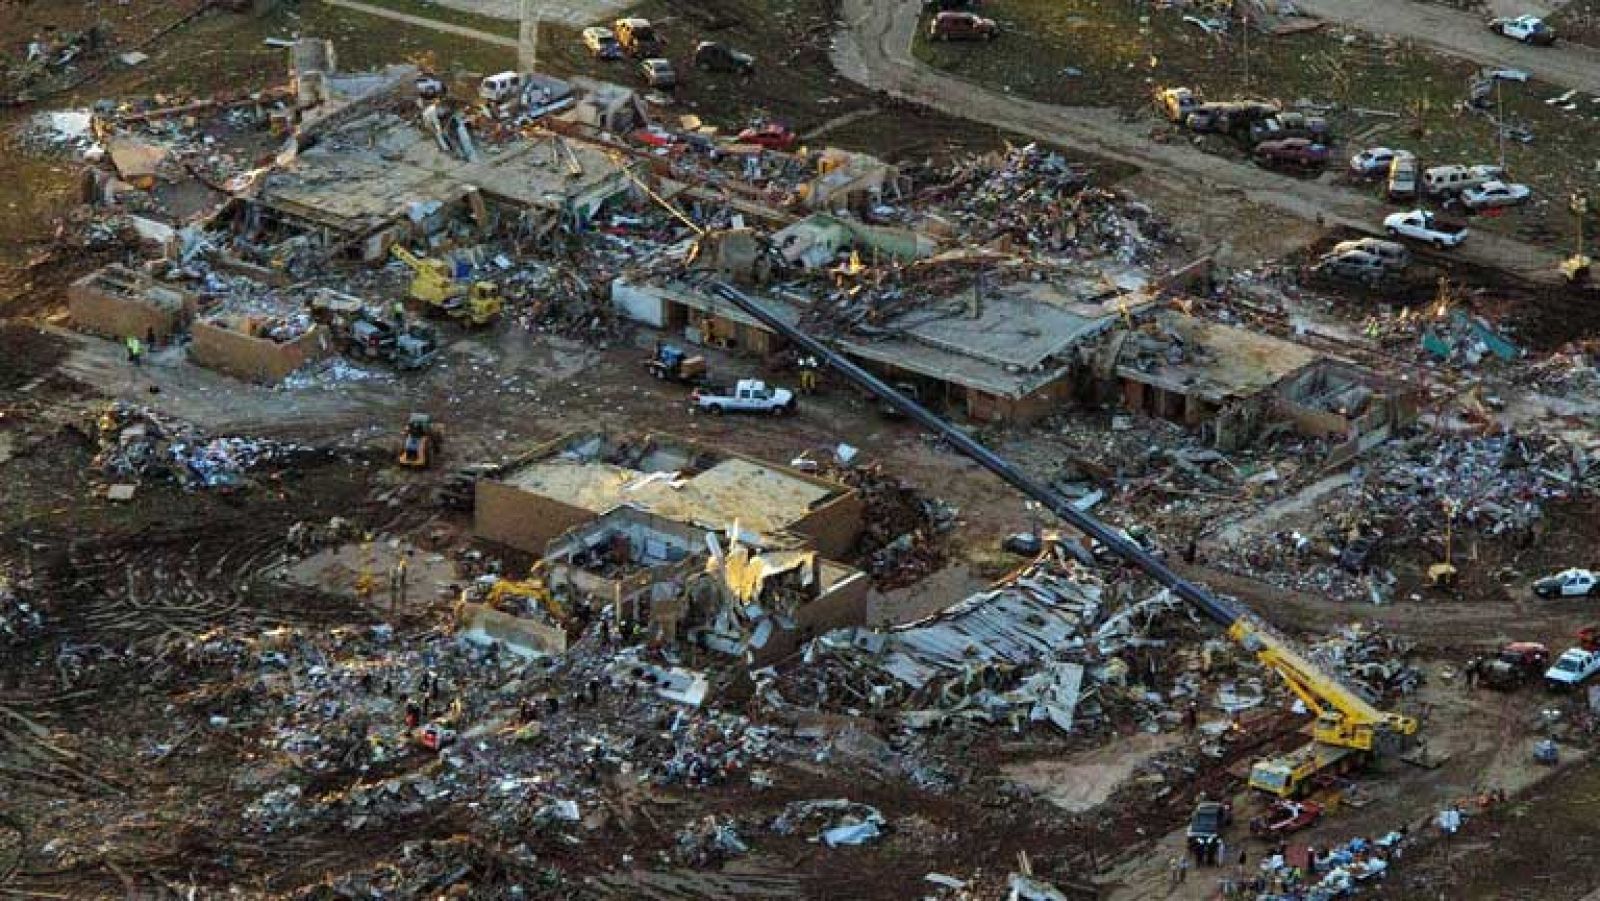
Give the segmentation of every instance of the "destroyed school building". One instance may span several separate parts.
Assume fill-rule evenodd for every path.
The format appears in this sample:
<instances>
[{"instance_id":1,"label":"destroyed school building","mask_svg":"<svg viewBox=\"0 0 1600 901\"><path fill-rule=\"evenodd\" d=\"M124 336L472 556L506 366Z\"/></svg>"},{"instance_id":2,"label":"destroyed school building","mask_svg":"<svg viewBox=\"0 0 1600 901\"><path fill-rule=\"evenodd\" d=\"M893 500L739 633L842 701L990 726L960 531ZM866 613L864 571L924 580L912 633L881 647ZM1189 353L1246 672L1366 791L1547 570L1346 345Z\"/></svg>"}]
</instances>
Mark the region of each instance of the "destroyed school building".
<instances>
[{"instance_id":1,"label":"destroyed school building","mask_svg":"<svg viewBox=\"0 0 1600 901\"><path fill-rule=\"evenodd\" d=\"M640 622L668 642L694 637L701 646L764 660L792 651L801 642L831 629L865 623L869 581L865 574L835 560L851 552L862 530L863 504L854 489L808 474L664 435L625 436L596 432L570 435L533 450L477 482L473 530L481 538L537 556L552 592L612 609L619 622Z\"/></svg>"},{"instance_id":2,"label":"destroyed school building","mask_svg":"<svg viewBox=\"0 0 1600 901\"><path fill-rule=\"evenodd\" d=\"M1333 453L1344 458L1374 446L1416 415L1415 388L1289 341L1176 313L1158 299L1163 289L1106 293L1087 278L1064 284L1027 281L986 289L979 278L970 290L929 299L903 312L827 336L834 348L925 402L979 421L1029 422L1055 412L1074 400L1120 404L1129 410L1198 428L1210 444L1227 451L1242 448L1273 425L1285 425L1300 435L1330 441ZM761 357L775 357L788 350L784 338L687 279L642 285L621 280L613 285L613 300L626 315L690 343L740 350ZM780 287L760 295L764 306L795 325L809 325L818 305L814 300Z\"/></svg>"}]
</instances>

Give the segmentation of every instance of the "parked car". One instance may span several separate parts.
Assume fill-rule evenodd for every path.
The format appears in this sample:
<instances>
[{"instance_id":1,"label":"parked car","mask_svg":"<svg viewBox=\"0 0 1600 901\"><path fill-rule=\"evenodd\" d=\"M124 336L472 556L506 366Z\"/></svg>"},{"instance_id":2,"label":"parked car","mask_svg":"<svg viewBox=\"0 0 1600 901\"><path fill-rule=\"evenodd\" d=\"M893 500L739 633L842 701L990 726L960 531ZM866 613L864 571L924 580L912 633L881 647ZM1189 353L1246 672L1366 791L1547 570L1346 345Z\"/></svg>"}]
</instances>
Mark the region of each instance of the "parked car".
<instances>
[{"instance_id":1,"label":"parked car","mask_svg":"<svg viewBox=\"0 0 1600 901\"><path fill-rule=\"evenodd\" d=\"M1597 592L1597 577L1594 572L1584 569L1572 568L1540 579L1533 583L1533 593L1544 600L1560 597L1589 597Z\"/></svg>"},{"instance_id":2,"label":"parked car","mask_svg":"<svg viewBox=\"0 0 1600 901\"><path fill-rule=\"evenodd\" d=\"M1419 195L1419 164L1415 157L1397 157L1391 162L1385 187L1385 195L1389 201L1407 201L1416 199Z\"/></svg>"},{"instance_id":3,"label":"parked car","mask_svg":"<svg viewBox=\"0 0 1600 901\"><path fill-rule=\"evenodd\" d=\"M1440 220L1431 212L1419 209L1408 212L1390 214L1384 221L1384 227L1390 236L1405 237L1431 244L1440 249L1457 246L1463 242L1468 234L1468 229L1464 226Z\"/></svg>"},{"instance_id":4,"label":"parked car","mask_svg":"<svg viewBox=\"0 0 1600 901\"><path fill-rule=\"evenodd\" d=\"M431 71L423 71L415 79L414 84L418 95L421 99L430 101L440 99L447 95L448 89L444 82Z\"/></svg>"},{"instance_id":5,"label":"parked car","mask_svg":"<svg viewBox=\"0 0 1600 901\"><path fill-rule=\"evenodd\" d=\"M604 27L595 26L585 28L582 32L582 41L585 48L591 56L600 59L620 59L623 55L623 48L612 30Z\"/></svg>"},{"instance_id":6,"label":"parked car","mask_svg":"<svg viewBox=\"0 0 1600 901\"><path fill-rule=\"evenodd\" d=\"M787 152L798 146L799 136L789 128L779 123L768 122L760 125L744 129L738 133L735 140L743 144L755 144L767 149Z\"/></svg>"},{"instance_id":7,"label":"parked car","mask_svg":"<svg viewBox=\"0 0 1600 901\"><path fill-rule=\"evenodd\" d=\"M1568 688L1578 685L1600 670L1600 652L1589 651L1578 648L1568 648L1544 674L1547 686L1553 688Z\"/></svg>"},{"instance_id":8,"label":"parked car","mask_svg":"<svg viewBox=\"0 0 1600 901\"><path fill-rule=\"evenodd\" d=\"M1529 15L1514 17L1498 17L1489 20L1488 26L1491 31L1502 36L1528 44L1546 46L1553 44L1556 39L1556 34L1541 18Z\"/></svg>"},{"instance_id":9,"label":"parked car","mask_svg":"<svg viewBox=\"0 0 1600 901\"><path fill-rule=\"evenodd\" d=\"M702 41L697 45L693 57L693 66L704 71L728 72L749 76L754 74L755 66L755 58L749 54L732 49L718 42Z\"/></svg>"},{"instance_id":10,"label":"parked car","mask_svg":"<svg viewBox=\"0 0 1600 901\"><path fill-rule=\"evenodd\" d=\"M639 63L638 70L642 79L649 87L669 90L676 87L677 79L676 72L670 60L662 58L648 58Z\"/></svg>"},{"instance_id":11,"label":"parked car","mask_svg":"<svg viewBox=\"0 0 1600 901\"><path fill-rule=\"evenodd\" d=\"M1250 139L1254 143L1291 138L1307 138L1326 144L1331 143L1332 133L1327 120L1321 117L1309 116L1295 112L1286 112L1270 116L1252 124L1249 130Z\"/></svg>"},{"instance_id":12,"label":"parked car","mask_svg":"<svg viewBox=\"0 0 1600 901\"><path fill-rule=\"evenodd\" d=\"M1201 133L1232 133L1246 130L1254 123L1278 113L1278 108L1271 104L1259 101L1230 101L1200 104L1189 111L1184 123L1190 130Z\"/></svg>"},{"instance_id":13,"label":"parked car","mask_svg":"<svg viewBox=\"0 0 1600 901\"><path fill-rule=\"evenodd\" d=\"M1330 150L1326 145L1304 138L1289 138L1263 142L1257 145L1253 153L1257 162L1266 165L1290 166L1306 169L1313 169L1325 166L1330 156Z\"/></svg>"},{"instance_id":14,"label":"parked car","mask_svg":"<svg viewBox=\"0 0 1600 901\"><path fill-rule=\"evenodd\" d=\"M1410 151L1380 147L1374 147L1362 151L1351 158L1350 169L1353 175L1364 178L1377 178L1387 174L1394 160L1400 158L1416 158Z\"/></svg>"},{"instance_id":15,"label":"parked car","mask_svg":"<svg viewBox=\"0 0 1600 901\"><path fill-rule=\"evenodd\" d=\"M988 41L994 39L998 33L997 23L992 19L982 17L970 12L958 11L938 12L929 23L929 35L931 40L979 40Z\"/></svg>"},{"instance_id":16,"label":"parked car","mask_svg":"<svg viewBox=\"0 0 1600 901\"><path fill-rule=\"evenodd\" d=\"M1481 210L1513 206L1526 202L1531 195L1531 189L1526 185L1495 180L1486 182L1479 186L1464 190L1461 195L1461 202L1468 210Z\"/></svg>"},{"instance_id":17,"label":"parked car","mask_svg":"<svg viewBox=\"0 0 1600 901\"><path fill-rule=\"evenodd\" d=\"M664 50L666 43L647 19L635 17L616 19L613 25L613 31L623 51L630 56L637 58L650 58L658 56Z\"/></svg>"},{"instance_id":18,"label":"parked car","mask_svg":"<svg viewBox=\"0 0 1600 901\"><path fill-rule=\"evenodd\" d=\"M1397 272L1405 270L1411 264L1411 251L1403 245L1396 242L1375 238L1362 238L1339 242L1332 247L1330 252L1337 253L1353 251L1366 253L1377 257L1390 269Z\"/></svg>"}]
</instances>

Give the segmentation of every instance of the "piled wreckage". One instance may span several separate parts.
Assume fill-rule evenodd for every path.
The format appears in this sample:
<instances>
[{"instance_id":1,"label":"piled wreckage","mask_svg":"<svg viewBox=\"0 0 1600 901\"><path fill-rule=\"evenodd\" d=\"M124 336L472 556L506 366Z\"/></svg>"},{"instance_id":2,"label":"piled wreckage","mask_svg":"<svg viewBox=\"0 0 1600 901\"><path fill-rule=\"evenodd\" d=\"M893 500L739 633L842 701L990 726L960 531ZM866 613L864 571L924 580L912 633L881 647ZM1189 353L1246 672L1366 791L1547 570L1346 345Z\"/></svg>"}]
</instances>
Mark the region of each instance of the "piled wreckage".
<instances>
[{"instance_id":1,"label":"piled wreckage","mask_svg":"<svg viewBox=\"0 0 1600 901\"><path fill-rule=\"evenodd\" d=\"M205 489L235 490L243 485L247 471L270 464L284 464L315 451L307 447L263 439L239 437L207 437L192 425L168 419L150 409L118 401L105 409L96 423L95 433L98 446L95 464L107 477L119 481L168 478L186 490Z\"/></svg>"}]
</instances>

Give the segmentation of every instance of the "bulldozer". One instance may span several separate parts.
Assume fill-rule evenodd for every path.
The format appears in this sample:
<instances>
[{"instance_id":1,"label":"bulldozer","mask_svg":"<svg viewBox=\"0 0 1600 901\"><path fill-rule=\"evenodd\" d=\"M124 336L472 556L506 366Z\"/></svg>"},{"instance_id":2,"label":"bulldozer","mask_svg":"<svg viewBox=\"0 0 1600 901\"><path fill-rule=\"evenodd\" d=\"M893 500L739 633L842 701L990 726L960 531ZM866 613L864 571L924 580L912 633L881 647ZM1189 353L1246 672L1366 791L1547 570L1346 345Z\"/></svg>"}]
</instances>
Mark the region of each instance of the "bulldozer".
<instances>
[{"instance_id":1,"label":"bulldozer","mask_svg":"<svg viewBox=\"0 0 1600 901\"><path fill-rule=\"evenodd\" d=\"M441 441L439 432L427 414L413 413L408 421L397 462L402 466L412 468L427 468L433 464L440 450Z\"/></svg>"},{"instance_id":2,"label":"bulldozer","mask_svg":"<svg viewBox=\"0 0 1600 901\"><path fill-rule=\"evenodd\" d=\"M419 257L397 244L392 249L393 255L412 269L414 274L409 289L410 296L426 305L431 309L455 319L465 320L474 325L484 325L498 317L503 307L498 285L492 281L461 282L452 277L450 263L440 259Z\"/></svg>"}]
</instances>

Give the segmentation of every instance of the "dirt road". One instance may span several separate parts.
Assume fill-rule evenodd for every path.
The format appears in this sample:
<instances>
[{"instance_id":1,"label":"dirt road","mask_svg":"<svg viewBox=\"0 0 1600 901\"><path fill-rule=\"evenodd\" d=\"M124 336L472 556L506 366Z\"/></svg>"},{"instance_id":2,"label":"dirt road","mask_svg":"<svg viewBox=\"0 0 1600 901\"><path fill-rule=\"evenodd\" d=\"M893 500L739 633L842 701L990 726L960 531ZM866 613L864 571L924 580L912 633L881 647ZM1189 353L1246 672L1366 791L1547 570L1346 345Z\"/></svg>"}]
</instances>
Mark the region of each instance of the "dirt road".
<instances>
[{"instance_id":1,"label":"dirt road","mask_svg":"<svg viewBox=\"0 0 1600 901\"><path fill-rule=\"evenodd\" d=\"M1296 180L1249 165L1206 154L1186 144L1153 142L1149 120L1126 120L1117 111L1097 108L1068 108L1021 99L936 71L911 57L910 47L919 12L918 0L844 0L843 12L847 27L837 38L832 59L841 74L859 84L922 103L937 110L1139 166L1147 178L1159 182L1164 196L1186 195L1192 208L1257 206L1305 220L1374 232L1383 217L1394 210L1375 199L1322 181ZM1536 281L1554 281L1558 255L1503 236L1477 232L1456 253L1465 260L1512 271ZM1233 229L1256 229L1256 220L1242 214L1234 218Z\"/></svg>"},{"instance_id":2,"label":"dirt road","mask_svg":"<svg viewBox=\"0 0 1600 901\"><path fill-rule=\"evenodd\" d=\"M1600 93L1600 49L1563 42L1551 47L1529 47L1488 31L1484 16L1431 3L1408 0L1297 0L1296 5L1303 13L1374 34L1410 39L1444 52L1481 62L1525 70L1538 79L1558 86Z\"/></svg>"}]
</instances>

